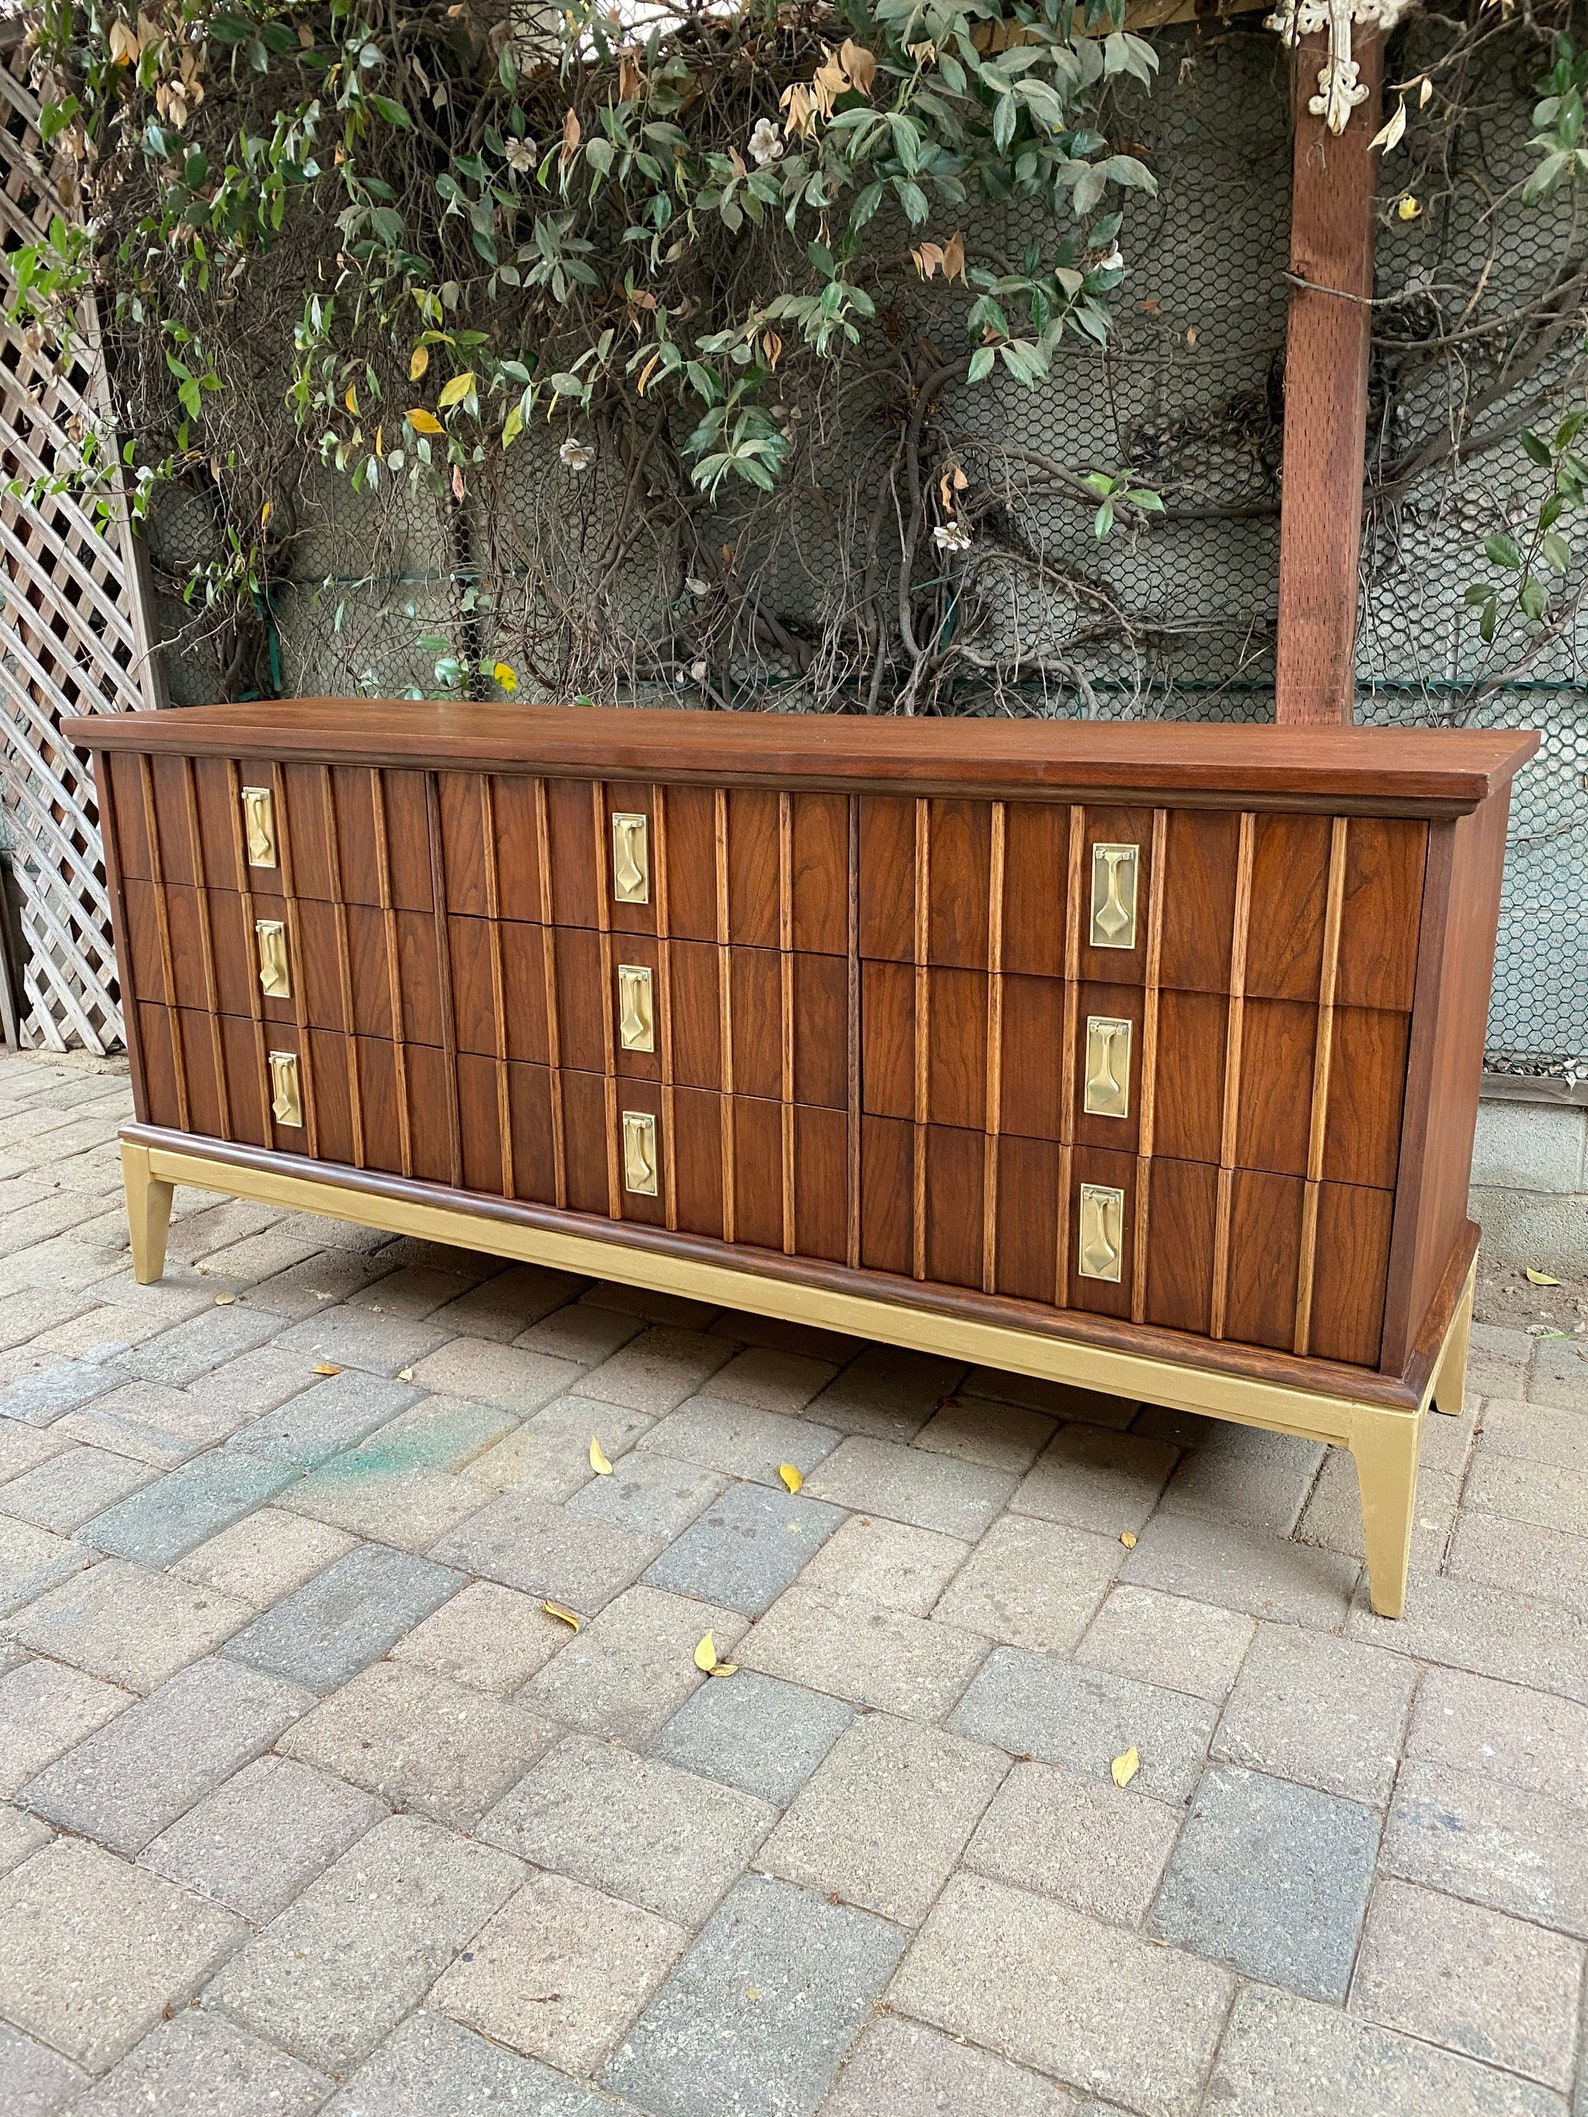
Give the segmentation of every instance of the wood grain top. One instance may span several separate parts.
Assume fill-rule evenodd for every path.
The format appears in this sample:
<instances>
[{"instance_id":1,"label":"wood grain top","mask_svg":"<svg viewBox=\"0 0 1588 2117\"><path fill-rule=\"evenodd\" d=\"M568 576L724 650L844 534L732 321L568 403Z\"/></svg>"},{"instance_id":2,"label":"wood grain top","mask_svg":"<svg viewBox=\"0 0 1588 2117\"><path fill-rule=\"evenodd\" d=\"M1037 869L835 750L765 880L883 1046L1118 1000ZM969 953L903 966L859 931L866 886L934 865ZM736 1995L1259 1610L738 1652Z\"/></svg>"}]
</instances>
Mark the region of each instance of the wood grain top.
<instances>
[{"instance_id":1,"label":"wood grain top","mask_svg":"<svg viewBox=\"0 0 1588 2117\"><path fill-rule=\"evenodd\" d=\"M1119 792L1195 805L1325 806L1370 813L1448 815L1470 810L1501 788L1539 746L1533 731L1279 727L1263 724L877 718L312 697L69 719L61 724L67 738L87 750L237 756L279 761L484 770L621 779L1069 799Z\"/></svg>"}]
</instances>

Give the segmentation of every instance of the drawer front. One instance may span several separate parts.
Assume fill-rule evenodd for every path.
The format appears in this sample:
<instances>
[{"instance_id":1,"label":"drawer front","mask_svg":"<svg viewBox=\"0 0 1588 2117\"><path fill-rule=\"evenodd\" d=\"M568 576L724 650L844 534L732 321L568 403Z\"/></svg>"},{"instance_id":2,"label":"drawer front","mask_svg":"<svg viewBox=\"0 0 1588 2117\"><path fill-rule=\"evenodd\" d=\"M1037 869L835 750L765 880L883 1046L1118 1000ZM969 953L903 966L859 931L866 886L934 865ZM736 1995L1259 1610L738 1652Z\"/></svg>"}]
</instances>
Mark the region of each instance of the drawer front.
<instances>
[{"instance_id":1,"label":"drawer front","mask_svg":"<svg viewBox=\"0 0 1588 2117\"><path fill-rule=\"evenodd\" d=\"M1335 1004L1408 1012L1411 1008L1427 833L1422 822L1381 818L1241 814L1236 811L915 800L880 795L859 802L859 950L865 958L1071 978L1078 981L1320 1002L1331 984Z\"/></svg>"},{"instance_id":2,"label":"drawer front","mask_svg":"<svg viewBox=\"0 0 1588 2117\"><path fill-rule=\"evenodd\" d=\"M779 953L770 949L712 944L454 916L448 921L454 1019L461 1052L842 1109L848 1101L848 966L841 957Z\"/></svg>"},{"instance_id":3,"label":"drawer front","mask_svg":"<svg viewBox=\"0 0 1588 2117\"><path fill-rule=\"evenodd\" d=\"M123 887L136 996L190 1008L356 1034L438 1046L445 1040L436 922L431 914L268 896L130 880Z\"/></svg>"},{"instance_id":4,"label":"drawer front","mask_svg":"<svg viewBox=\"0 0 1588 2117\"><path fill-rule=\"evenodd\" d=\"M842 796L446 773L439 775L439 810L448 908L457 914L837 955L848 952L849 800Z\"/></svg>"},{"instance_id":5,"label":"drawer front","mask_svg":"<svg viewBox=\"0 0 1588 2117\"><path fill-rule=\"evenodd\" d=\"M431 867L431 798L427 776L420 772L344 766L277 765L245 759L145 757L118 751L109 761L120 867L124 878L424 911L434 909Z\"/></svg>"},{"instance_id":6,"label":"drawer front","mask_svg":"<svg viewBox=\"0 0 1588 2117\"><path fill-rule=\"evenodd\" d=\"M468 1188L621 1221L632 1221L838 1263L848 1256L848 1131L842 1113L610 1077L467 1054L459 1056L464 1181Z\"/></svg>"}]
</instances>

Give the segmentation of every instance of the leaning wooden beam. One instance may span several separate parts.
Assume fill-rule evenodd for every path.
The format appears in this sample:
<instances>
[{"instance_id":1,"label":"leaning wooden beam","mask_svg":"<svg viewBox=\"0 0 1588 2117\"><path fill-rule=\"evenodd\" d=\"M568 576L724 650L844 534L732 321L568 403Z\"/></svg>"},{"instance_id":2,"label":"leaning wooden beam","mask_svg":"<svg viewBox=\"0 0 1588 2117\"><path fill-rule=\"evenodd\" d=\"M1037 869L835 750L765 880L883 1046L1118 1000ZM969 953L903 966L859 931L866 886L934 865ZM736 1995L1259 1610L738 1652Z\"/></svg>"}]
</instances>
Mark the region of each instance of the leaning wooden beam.
<instances>
[{"instance_id":1,"label":"leaning wooden beam","mask_svg":"<svg viewBox=\"0 0 1588 2117\"><path fill-rule=\"evenodd\" d=\"M1373 277L1375 158L1370 145L1378 125L1383 53L1382 36L1364 29L1353 44L1358 86L1367 90L1337 134L1311 107L1330 56L1326 33L1300 37L1294 59L1295 131L1289 310L1285 380L1276 696L1276 719L1293 725L1351 722Z\"/></svg>"}]
</instances>

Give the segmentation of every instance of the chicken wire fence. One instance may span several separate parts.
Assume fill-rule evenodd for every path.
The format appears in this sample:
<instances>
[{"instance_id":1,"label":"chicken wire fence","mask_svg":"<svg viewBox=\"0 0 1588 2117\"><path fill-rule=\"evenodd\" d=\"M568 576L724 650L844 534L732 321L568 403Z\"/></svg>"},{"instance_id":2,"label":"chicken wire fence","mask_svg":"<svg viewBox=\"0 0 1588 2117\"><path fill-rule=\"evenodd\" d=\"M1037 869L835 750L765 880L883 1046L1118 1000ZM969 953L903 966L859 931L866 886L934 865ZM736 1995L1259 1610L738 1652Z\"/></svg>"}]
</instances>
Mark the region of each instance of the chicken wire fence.
<instances>
[{"instance_id":1,"label":"chicken wire fence","mask_svg":"<svg viewBox=\"0 0 1588 2117\"><path fill-rule=\"evenodd\" d=\"M1034 393L1010 385L949 394L936 421L935 446L964 469L977 504L970 549L917 561L916 579L936 567L934 618L961 645L958 676L935 710L1064 718L1272 719L1290 165L1287 60L1276 38L1250 21L1158 35L1162 70L1136 111L1137 150L1160 175L1161 193L1127 212L1117 337L1106 353L1074 342ZM1581 243L1569 201L1521 204L1537 49L1501 40L1468 70L1459 124L1421 129L1386 171L1378 250L1368 469L1377 489L1362 544L1357 716L1365 723L1533 726L1543 744L1516 784L1489 1038L1491 1067L1588 1078L1588 698L1574 573L1548 626L1511 622L1486 646L1463 591L1488 573L1482 538L1537 511L1541 477L1515 443L1517 429L1579 391ZM564 641L601 622L662 645L613 696L637 703L703 703L680 555L664 536L632 539L598 610L548 598L536 538L555 533L566 556L608 547L616 494L598 464L582 476L561 464L550 436L527 436L494 493L442 511L406 493L358 497L328 472L299 495L287 570L257 607L272 691L424 695L437 689L438 639L470 666L531 636ZM712 533L756 560L751 649L736 635L732 703L811 711L832 701L822 623L859 564L867 527L857 506L882 476L893 437L817 414L797 440L793 492L781 506L729 498ZM201 490L168 491L149 528L155 625L173 703L223 695L221 634L177 592L218 550L217 514ZM1096 542L1081 473L1124 470L1165 495L1163 518ZM1391 78L1408 78L1436 57L1448 28L1433 20L1404 29L1390 53ZM1018 217L982 215L965 230L970 255L1019 254ZM1563 287L1576 304L1576 335L1538 326ZM922 315L947 337L956 304L922 288ZM1457 426L1481 441L1450 474L1446 441Z\"/></svg>"}]
</instances>

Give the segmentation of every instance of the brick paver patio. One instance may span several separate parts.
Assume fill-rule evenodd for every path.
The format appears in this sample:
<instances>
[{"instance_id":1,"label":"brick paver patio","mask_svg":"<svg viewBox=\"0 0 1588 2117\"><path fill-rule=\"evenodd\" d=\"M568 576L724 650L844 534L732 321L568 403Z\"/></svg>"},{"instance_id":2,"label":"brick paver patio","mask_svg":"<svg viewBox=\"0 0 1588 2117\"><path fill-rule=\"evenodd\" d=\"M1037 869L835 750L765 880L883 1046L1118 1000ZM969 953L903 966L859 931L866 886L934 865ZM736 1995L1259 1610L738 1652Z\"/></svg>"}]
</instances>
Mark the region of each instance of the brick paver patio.
<instances>
[{"instance_id":1,"label":"brick paver patio","mask_svg":"<svg viewBox=\"0 0 1588 2117\"><path fill-rule=\"evenodd\" d=\"M1407 1619L1383 1623L1365 1605L1350 1459L1305 1445L255 1207L180 1191L166 1282L138 1289L126 1253L113 1132L129 1108L124 1077L79 1062L0 1060L0 2109L9 2117L496 2117L1104 2117L1578 2117L1584 1946L1588 1938L1588 1342L1478 1328L1467 1417L1430 1422ZM738 1674L708 1679L693 1658L706 1631ZM1141 1771L1120 1790L1110 1762L1134 1746Z\"/></svg>"}]
</instances>

